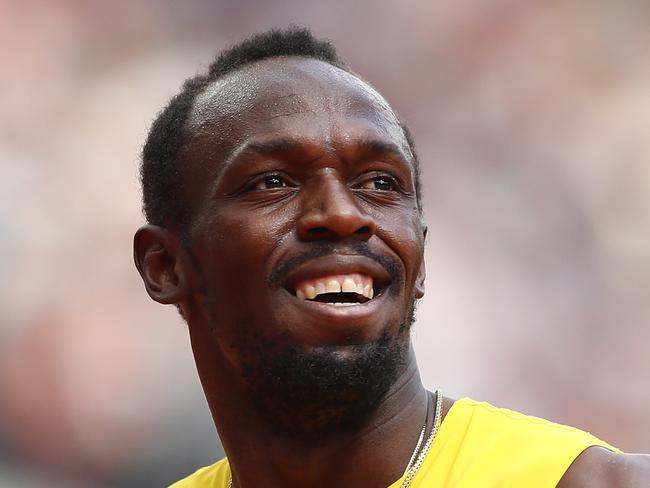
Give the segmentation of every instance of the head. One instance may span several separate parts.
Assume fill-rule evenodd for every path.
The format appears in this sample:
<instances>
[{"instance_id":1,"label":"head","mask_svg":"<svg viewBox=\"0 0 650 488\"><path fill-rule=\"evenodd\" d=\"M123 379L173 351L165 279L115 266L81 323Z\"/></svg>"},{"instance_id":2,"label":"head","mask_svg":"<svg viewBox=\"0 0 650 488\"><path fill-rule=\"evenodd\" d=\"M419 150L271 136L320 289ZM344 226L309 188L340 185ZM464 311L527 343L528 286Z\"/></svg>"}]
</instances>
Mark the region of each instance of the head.
<instances>
[{"instance_id":1,"label":"head","mask_svg":"<svg viewBox=\"0 0 650 488\"><path fill-rule=\"evenodd\" d=\"M402 371L410 352L409 334L415 303L424 294L424 227L421 220L418 163L409 133L382 96L340 61L329 43L315 40L307 31L294 29L258 35L221 54L206 74L189 79L154 123L143 152L142 175L145 214L149 223L135 234L135 261L152 299L177 305L186 319L199 372L214 415L220 402L218 391L227 388L268 417L287 435L302 435L352 427L378 403Z\"/></svg>"}]
</instances>

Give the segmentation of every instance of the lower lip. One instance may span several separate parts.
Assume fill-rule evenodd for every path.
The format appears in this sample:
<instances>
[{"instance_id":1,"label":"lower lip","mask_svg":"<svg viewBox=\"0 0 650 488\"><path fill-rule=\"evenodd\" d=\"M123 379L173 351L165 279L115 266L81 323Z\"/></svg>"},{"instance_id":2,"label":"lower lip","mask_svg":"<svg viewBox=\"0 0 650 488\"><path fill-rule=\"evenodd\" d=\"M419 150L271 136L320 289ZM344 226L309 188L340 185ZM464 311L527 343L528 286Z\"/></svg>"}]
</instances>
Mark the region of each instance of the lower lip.
<instances>
[{"instance_id":1,"label":"lower lip","mask_svg":"<svg viewBox=\"0 0 650 488\"><path fill-rule=\"evenodd\" d=\"M333 321L338 325L349 325L358 324L365 319L369 318L378 312L387 294L387 288L373 298L363 303L336 305L329 303L320 302L301 299L285 290L286 294L292 299L293 304L299 306L306 313L318 318L329 321Z\"/></svg>"}]
</instances>

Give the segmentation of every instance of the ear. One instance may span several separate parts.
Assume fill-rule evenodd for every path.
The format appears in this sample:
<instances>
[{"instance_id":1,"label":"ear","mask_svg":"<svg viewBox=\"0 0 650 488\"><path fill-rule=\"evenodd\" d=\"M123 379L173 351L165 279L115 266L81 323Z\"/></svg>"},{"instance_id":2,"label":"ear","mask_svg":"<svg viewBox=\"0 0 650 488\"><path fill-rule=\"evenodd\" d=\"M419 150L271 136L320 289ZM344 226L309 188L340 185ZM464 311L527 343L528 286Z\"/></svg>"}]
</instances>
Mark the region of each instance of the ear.
<instances>
[{"instance_id":1,"label":"ear","mask_svg":"<svg viewBox=\"0 0 650 488\"><path fill-rule=\"evenodd\" d=\"M163 304L177 304L186 298L189 294L189 268L183 265L189 261L186 257L187 252L183 247L178 237L164 228L152 225L145 225L138 229L134 237L134 258L135 264L143 280L147 292L152 299Z\"/></svg>"},{"instance_id":2,"label":"ear","mask_svg":"<svg viewBox=\"0 0 650 488\"><path fill-rule=\"evenodd\" d=\"M424 297L425 291L425 287L426 269L425 265L424 252L416 280L415 285L415 298L420 299ZM427 226L423 226L423 240L426 244L426 238L428 230Z\"/></svg>"}]
</instances>

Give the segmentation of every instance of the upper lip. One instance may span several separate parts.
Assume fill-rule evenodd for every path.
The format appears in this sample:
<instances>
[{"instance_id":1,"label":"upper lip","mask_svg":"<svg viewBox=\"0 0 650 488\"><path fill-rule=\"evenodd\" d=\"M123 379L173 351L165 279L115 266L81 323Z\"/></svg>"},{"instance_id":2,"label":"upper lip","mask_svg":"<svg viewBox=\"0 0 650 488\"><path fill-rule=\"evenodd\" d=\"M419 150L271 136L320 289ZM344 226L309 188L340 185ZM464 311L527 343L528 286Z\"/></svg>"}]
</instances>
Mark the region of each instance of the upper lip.
<instances>
[{"instance_id":1,"label":"upper lip","mask_svg":"<svg viewBox=\"0 0 650 488\"><path fill-rule=\"evenodd\" d=\"M335 275L341 275L357 273L369 276L373 279L373 287L376 293L387 286L391 281L390 273L380 264L372 259L365 256L357 255L351 255L333 254L327 256L316 258L300 265L289 273L285 285L286 289L292 293L295 293L296 285L302 281Z\"/></svg>"}]
</instances>

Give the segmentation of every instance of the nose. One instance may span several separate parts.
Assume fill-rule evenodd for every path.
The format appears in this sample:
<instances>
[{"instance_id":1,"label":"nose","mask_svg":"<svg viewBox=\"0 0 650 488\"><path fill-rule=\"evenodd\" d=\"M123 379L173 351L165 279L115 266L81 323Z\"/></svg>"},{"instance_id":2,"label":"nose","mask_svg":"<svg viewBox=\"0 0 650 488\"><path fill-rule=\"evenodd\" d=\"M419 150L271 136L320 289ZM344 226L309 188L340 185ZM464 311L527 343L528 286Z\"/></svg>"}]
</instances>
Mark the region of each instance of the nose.
<instances>
[{"instance_id":1,"label":"nose","mask_svg":"<svg viewBox=\"0 0 650 488\"><path fill-rule=\"evenodd\" d=\"M329 177L314 183L310 188L305 188L306 197L303 206L304 210L298 221L297 228L299 238L304 241L353 239L362 241L366 241L375 233L376 227L374 220L360 207L352 190L343 182L331 175Z\"/></svg>"}]
</instances>

